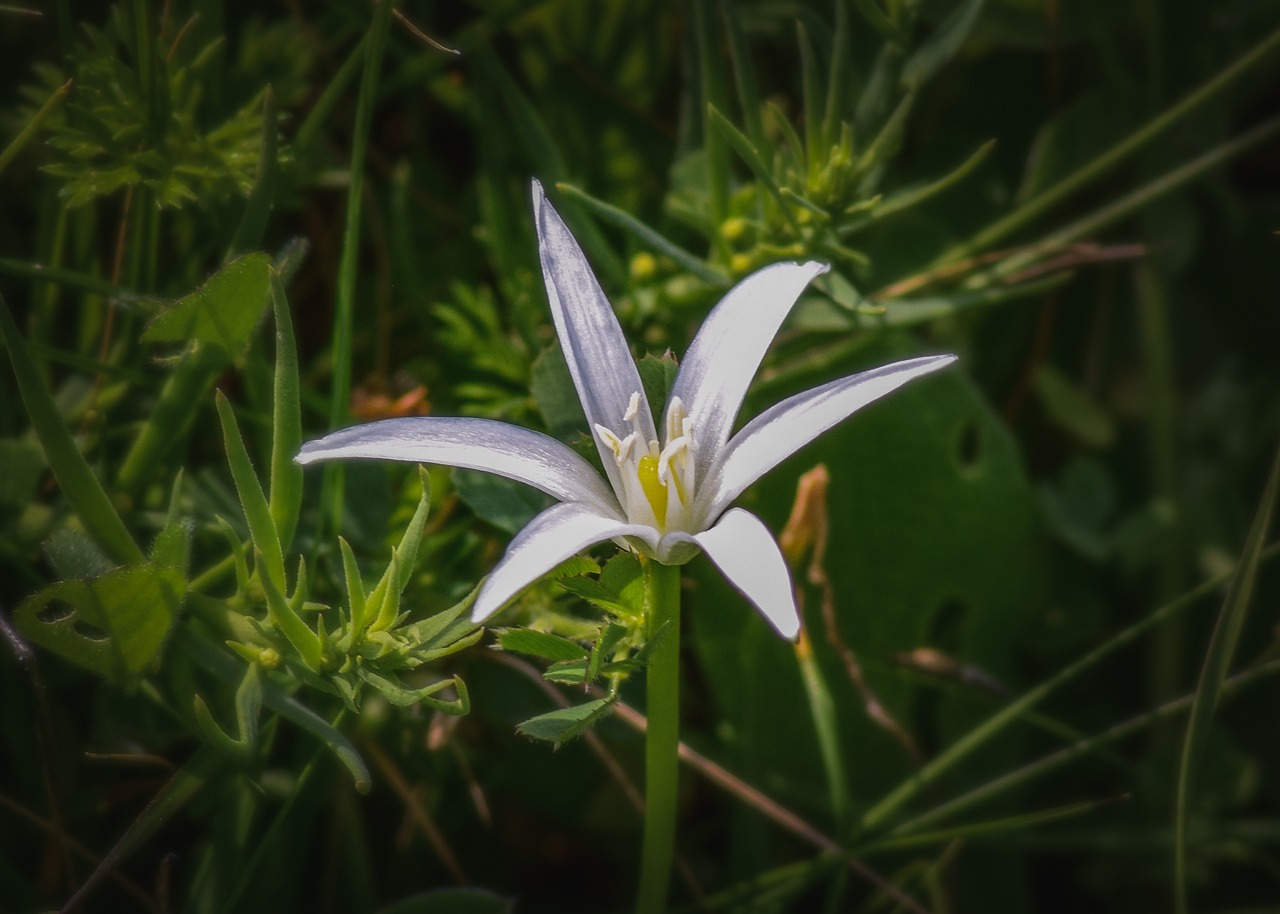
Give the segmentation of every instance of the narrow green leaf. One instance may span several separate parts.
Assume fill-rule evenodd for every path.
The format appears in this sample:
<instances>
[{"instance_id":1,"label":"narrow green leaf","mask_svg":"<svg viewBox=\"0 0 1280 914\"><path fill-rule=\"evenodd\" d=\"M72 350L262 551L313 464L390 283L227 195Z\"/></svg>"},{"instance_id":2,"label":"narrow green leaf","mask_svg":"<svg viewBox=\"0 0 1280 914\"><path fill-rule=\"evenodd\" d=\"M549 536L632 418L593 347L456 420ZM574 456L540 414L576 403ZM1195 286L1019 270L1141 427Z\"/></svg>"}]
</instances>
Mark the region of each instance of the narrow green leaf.
<instances>
[{"instance_id":1,"label":"narrow green leaf","mask_svg":"<svg viewBox=\"0 0 1280 914\"><path fill-rule=\"evenodd\" d=\"M580 644L554 634L530 629L502 629L497 632L499 646L504 650L512 651L554 661L585 660L589 654L588 650Z\"/></svg>"},{"instance_id":2,"label":"narrow green leaf","mask_svg":"<svg viewBox=\"0 0 1280 914\"><path fill-rule=\"evenodd\" d=\"M52 396L46 387L4 300L0 296L0 335L9 353L23 401L46 458L66 498L86 529L115 561L125 564L143 564L145 557L128 530L64 424Z\"/></svg>"},{"instance_id":3,"label":"narrow green leaf","mask_svg":"<svg viewBox=\"0 0 1280 914\"><path fill-rule=\"evenodd\" d=\"M68 80L56 89L0 154L0 174L13 158L39 131L47 119L60 105L72 87L72 80Z\"/></svg>"},{"instance_id":4,"label":"narrow green leaf","mask_svg":"<svg viewBox=\"0 0 1280 914\"><path fill-rule=\"evenodd\" d=\"M226 452L232 475L250 531L254 546L262 558L260 577L269 579L279 594L285 592L285 576L282 550L267 500L253 467L241 436L230 403L219 390L216 397L216 405L221 424Z\"/></svg>"},{"instance_id":5,"label":"narrow green leaf","mask_svg":"<svg viewBox=\"0 0 1280 914\"><path fill-rule=\"evenodd\" d=\"M718 111L713 107L708 107L708 121L719 132L749 167L758 180L775 200L781 213L795 234L799 235L799 229L787 200L782 195L779 187L766 163L747 138Z\"/></svg>"},{"instance_id":6,"label":"narrow green leaf","mask_svg":"<svg viewBox=\"0 0 1280 914\"><path fill-rule=\"evenodd\" d=\"M713 228L712 238L721 259L727 262L729 254L727 243L718 229L729 215L729 202L731 190L727 151L719 135L710 125L706 113L712 105L722 109L726 106L727 92L723 82L723 68L719 53L719 45L713 34L709 0L695 0L691 4L699 84L703 108L702 135L706 165L707 181L705 189L710 203L710 221Z\"/></svg>"},{"instance_id":7,"label":"narrow green leaf","mask_svg":"<svg viewBox=\"0 0 1280 914\"><path fill-rule=\"evenodd\" d=\"M983 822L971 823L931 832L923 832L904 837L877 842L866 850L896 850L949 842L954 840L1020 832L1026 829L1086 813L1115 802L1118 798L1108 798L1100 800L1087 800L1047 809Z\"/></svg>"},{"instance_id":8,"label":"narrow green leaf","mask_svg":"<svg viewBox=\"0 0 1280 914\"><path fill-rule=\"evenodd\" d=\"M850 98L854 90L855 76L853 65L855 55L851 42L852 27L850 22L849 3L838 1L835 5L835 27L832 40L832 60L828 80L823 126L824 145L831 147L839 140L843 125L851 119Z\"/></svg>"},{"instance_id":9,"label":"narrow green leaf","mask_svg":"<svg viewBox=\"0 0 1280 914\"><path fill-rule=\"evenodd\" d=\"M878 0L855 0L856 6L866 21L890 43L899 48L905 48L907 43L907 37L899 27L880 6ZM837 4L838 8L845 4Z\"/></svg>"},{"instance_id":10,"label":"narrow green leaf","mask_svg":"<svg viewBox=\"0 0 1280 914\"><path fill-rule=\"evenodd\" d=\"M283 595L282 588L278 587L269 575L259 575L259 580L265 593L269 617L274 625L297 652L305 667L313 673L318 673L322 665L324 648L321 637L302 620L294 606Z\"/></svg>"},{"instance_id":11,"label":"narrow green leaf","mask_svg":"<svg viewBox=\"0 0 1280 914\"><path fill-rule=\"evenodd\" d=\"M330 428L335 429L347 424L351 388L353 337L357 275L362 217L364 173L374 108L377 102L377 90L393 3L385 2L373 5L373 17L365 36L365 50L356 110L342 246L339 260L332 335L332 372L328 419ZM322 477L321 512L334 531L340 528L344 497L344 472L340 461L326 465Z\"/></svg>"},{"instance_id":12,"label":"narrow green leaf","mask_svg":"<svg viewBox=\"0 0 1280 914\"><path fill-rule=\"evenodd\" d=\"M78 906L98 885L151 837L200 791L221 765L222 761L216 750L206 747L199 750L166 784L152 799L98 864L92 873L63 906L62 910L69 911Z\"/></svg>"},{"instance_id":13,"label":"narrow green leaf","mask_svg":"<svg viewBox=\"0 0 1280 914\"><path fill-rule=\"evenodd\" d=\"M729 55L746 133L753 145L762 145L765 141L761 112L761 98L748 46L742 32L740 17L736 9L730 6L726 0L720 0L719 6L727 40Z\"/></svg>"},{"instance_id":14,"label":"narrow green leaf","mask_svg":"<svg viewBox=\"0 0 1280 914\"><path fill-rule=\"evenodd\" d=\"M25 600L14 614L15 626L26 638L76 664L115 681L128 682L146 671L160 654L177 613L186 582L176 568L154 564L117 568L94 580L69 580L53 584Z\"/></svg>"},{"instance_id":15,"label":"narrow green leaf","mask_svg":"<svg viewBox=\"0 0 1280 914\"><path fill-rule=\"evenodd\" d=\"M821 78L815 53L803 24L797 20L796 29L801 60L804 127L804 138L806 154L806 182L820 170L827 152L822 143L822 125Z\"/></svg>"},{"instance_id":16,"label":"narrow green leaf","mask_svg":"<svg viewBox=\"0 0 1280 914\"><path fill-rule=\"evenodd\" d=\"M966 40L984 5L985 0L964 0L924 43L914 51L903 66L901 79L904 86L914 91L928 81L952 59Z\"/></svg>"},{"instance_id":17,"label":"narrow green leaf","mask_svg":"<svg viewBox=\"0 0 1280 914\"><path fill-rule=\"evenodd\" d=\"M1048 418L1083 443L1096 448L1106 448L1113 442L1115 435L1114 423L1109 413L1054 367L1046 363L1041 365L1033 377L1033 386Z\"/></svg>"},{"instance_id":18,"label":"narrow green leaf","mask_svg":"<svg viewBox=\"0 0 1280 914\"><path fill-rule=\"evenodd\" d=\"M272 269L269 277L276 332L275 373L274 377L270 495L269 507L282 550L287 551L292 541L300 512L303 490L303 469L293 461L301 446L301 420L300 387L296 346L288 302L280 276Z\"/></svg>"},{"instance_id":19,"label":"narrow green leaf","mask_svg":"<svg viewBox=\"0 0 1280 914\"><path fill-rule=\"evenodd\" d=\"M1176 791L1175 834L1175 910L1182 914L1189 910L1188 891L1187 829L1193 788L1209 744L1213 720L1224 682L1228 674L1252 596L1260 564L1261 555L1271 523L1280 482L1280 452L1277 452L1254 520L1248 534L1207 649L1203 668L1188 722Z\"/></svg>"},{"instance_id":20,"label":"narrow green leaf","mask_svg":"<svg viewBox=\"0 0 1280 914\"><path fill-rule=\"evenodd\" d=\"M1222 93L1229 85L1280 48L1280 29L1277 29L1218 73L1106 151L971 237L942 253L930 267L966 259L1006 238L1043 215L1063 200L1102 177L1171 127ZM1238 146L1244 137L1258 134L1259 128L1255 128L1219 149ZM1165 180L1191 167L1189 163L1166 176ZM1277 121L1273 119L1265 123L1274 126Z\"/></svg>"},{"instance_id":21,"label":"narrow green leaf","mask_svg":"<svg viewBox=\"0 0 1280 914\"><path fill-rule=\"evenodd\" d=\"M1204 582L1176 599L1160 607L1141 620L1122 630L1076 661L1070 662L1041 683L1006 705L982 723L972 729L877 802L863 814L860 825L861 831L869 831L880 826L903 805L926 789L961 761L1003 731L1040 702L1120 648L1132 642L1145 632L1189 607L1219 587L1225 581L1225 575Z\"/></svg>"},{"instance_id":22,"label":"narrow green leaf","mask_svg":"<svg viewBox=\"0 0 1280 914\"><path fill-rule=\"evenodd\" d=\"M417 563L418 555L430 510L430 482L428 473L424 467L418 466L418 481L421 491L419 501L401 539L397 553L402 557L399 564L399 576L395 584L402 593L410 583Z\"/></svg>"},{"instance_id":23,"label":"narrow green leaf","mask_svg":"<svg viewBox=\"0 0 1280 914\"><path fill-rule=\"evenodd\" d=\"M264 703L268 708L306 731L330 748L352 775L358 792L367 793L370 786L370 776L367 768L350 740L333 726L268 680L262 683ZM179 624L174 631L174 642L186 652L199 666L213 674L229 686L236 686L242 681L243 666L239 660L214 644L189 625Z\"/></svg>"},{"instance_id":24,"label":"narrow green leaf","mask_svg":"<svg viewBox=\"0 0 1280 914\"><path fill-rule=\"evenodd\" d=\"M456 716L463 716L469 713L470 708L469 695L464 682L458 677L442 680L425 687L415 689L404 686L399 680L379 673L366 667L360 667L358 671L359 677L375 688L390 702L399 707L407 707L422 704L436 710ZM441 700L433 697L451 685L457 693L459 698L452 700Z\"/></svg>"},{"instance_id":25,"label":"narrow green leaf","mask_svg":"<svg viewBox=\"0 0 1280 914\"><path fill-rule=\"evenodd\" d=\"M363 584L354 553L345 538L339 537L339 545L342 558L344 578L348 599L348 605L351 617L351 627L354 632L360 632L364 630L368 620Z\"/></svg>"},{"instance_id":26,"label":"narrow green leaf","mask_svg":"<svg viewBox=\"0 0 1280 914\"><path fill-rule=\"evenodd\" d=\"M573 185L561 182L556 184L556 188L568 198L578 202L595 215L636 237L644 246L659 254L670 258L687 271L701 279L716 286L727 286L727 277L704 262L701 258L682 248L630 214L598 199Z\"/></svg>"},{"instance_id":27,"label":"narrow green leaf","mask_svg":"<svg viewBox=\"0 0 1280 914\"><path fill-rule=\"evenodd\" d=\"M275 97L271 86L267 85L263 94L262 121L259 158L255 182L247 198L243 214L230 248L229 258L233 258L260 247L271 210L273 205L278 164L277 110Z\"/></svg>"},{"instance_id":28,"label":"narrow green leaf","mask_svg":"<svg viewBox=\"0 0 1280 914\"><path fill-rule=\"evenodd\" d=\"M995 147L997 141L993 139L986 142L956 168L942 177L920 187L904 190L887 197L875 207L869 215L867 223L861 223L860 227L873 221L877 221L920 204L963 180L981 164Z\"/></svg>"},{"instance_id":29,"label":"narrow green leaf","mask_svg":"<svg viewBox=\"0 0 1280 914\"><path fill-rule=\"evenodd\" d=\"M610 712L616 699L612 697L606 697L568 708L558 709L527 720L517 726L517 732L531 738L553 743L557 748L566 742L580 735L595 724Z\"/></svg>"}]
</instances>

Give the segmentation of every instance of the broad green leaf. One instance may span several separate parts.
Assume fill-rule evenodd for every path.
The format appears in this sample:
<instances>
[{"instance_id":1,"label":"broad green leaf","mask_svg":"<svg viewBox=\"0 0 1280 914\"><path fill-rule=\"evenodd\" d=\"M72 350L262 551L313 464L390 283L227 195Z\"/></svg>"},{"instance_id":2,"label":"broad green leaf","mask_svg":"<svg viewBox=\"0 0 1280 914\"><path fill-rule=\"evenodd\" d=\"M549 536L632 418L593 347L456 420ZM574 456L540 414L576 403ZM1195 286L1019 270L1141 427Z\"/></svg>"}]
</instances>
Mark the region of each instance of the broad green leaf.
<instances>
[{"instance_id":1,"label":"broad green leaf","mask_svg":"<svg viewBox=\"0 0 1280 914\"><path fill-rule=\"evenodd\" d=\"M580 644L550 633L529 629L505 629L498 632L498 644L503 649L555 661L574 660L585 660L590 652Z\"/></svg>"},{"instance_id":2,"label":"broad green leaf","mask_svg":"<svg viewBox=\"0 0 1280 914\"><path fill-rule=\"evenodd\" d=\"M476 515L508 533L514 533L521 529L548 504L548 497L533 488L496 475L469 470L455 469L452 474L454 484L460 498Z\"/></svg>"},{"instance_id":3,"label":"broad green leaf","mask_svg":"<svg viewBox=\"0 0 1280 914\"><path fill-rule=\"evenodd\" d=\"M562 352L559 346L551 346L541 352L535 360L532 367L531 392L551 436L566 440L572 436L585 434L587 427L587 421Z\"/></svg>"},{"instance_id":4,"label":"broad green leaf","mask_svg":"<svg viewBox=\"0 0 1280 914\"><path fill-rule=\"evenodd\" d=\"M85 668L116 681L129 681L145 671L160 654L178 609L186 585L180 572L172 567L148 564L118 568L94 580L67 580L51 585L23 602L15 614L16 627L26 638Z\"/></svg>"},{"instance_id":5,"label":"broad green leaf","mask_svg":"<svg viewBox=\"0 0 1280 914\"><path fill-rule=\"evenodd\" d=\"M187 344L192 341L215 348L228 360L241 364L252 336L270 300L270 259L263 253L251 253L232 261L212 276L201 288L176 302L155 317L142 335L143 342Z\"/></svg>"},{"instance_id":6,"label":"broad green leaf","mask_svg":"<svg viewBox=\"0 0 1280 914\"><path fill-rule=\"evenodd\" d=\"M532 738L552 743L557 747L580 735L609 713L614 702L614 698L602 698L579 705L557 710L531 718L518 725L517 732Z\"/></svg>"},{"instance_id":7,"label":"broad green leaf","mask_svg":"<svg viewBox=\"0 0 1280 914\"><path fill-rule=\"evenodd\" d=\"M936 708L937 731L916 738L948 743L981 719L979 706L958 694L943 695L900 676L878 660L926 645L958 655L1004 682L1018 683L1016 652L1046 581L1036 506L1014 439L975 386L957 368L913 383L862 410L775 469L740 500L775 530L782 528L793 504L798 476L822 462L830 469L826 573L831 582L841 639L864 659L864 678L885 710L899 721L912 721L923 705ZM825 777L811 721L801 712L807 700L792 646L778 637L708 563L698 558L685 566L689 579L689 648L696 652L730 733L724 763L748 780L768 777L780 800L814 801ZM858 808L898 782L911 763L895 740L868 718L862 696L845 674L828 675L843 758L849 760L850 806ZM913 354L909 349L894 345L860 352L857 363L842 362L790 377L786 386L771 386L767 397L750 397L745 415L826 380ZM807 613L817 659L825 669L840 669L812 602Z\"/></svg>"}]
</instances>

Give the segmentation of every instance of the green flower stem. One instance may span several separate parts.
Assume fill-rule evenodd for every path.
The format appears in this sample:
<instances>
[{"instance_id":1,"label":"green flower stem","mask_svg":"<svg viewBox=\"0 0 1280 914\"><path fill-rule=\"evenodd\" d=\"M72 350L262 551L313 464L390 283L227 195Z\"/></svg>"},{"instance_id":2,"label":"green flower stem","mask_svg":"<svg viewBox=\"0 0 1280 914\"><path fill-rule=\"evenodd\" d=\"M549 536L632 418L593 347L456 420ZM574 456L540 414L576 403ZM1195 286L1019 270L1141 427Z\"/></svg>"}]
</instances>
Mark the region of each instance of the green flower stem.
<instances>
[{"instance_id":1,"label":"green flower stem","mask_svg":"<svg viewBox=\"0 0 1280 914\"><path fill-rule=\"evenodd\" d=\"M649 561L646 565L646 601L649 637L654 644L647 671L646 794L640 889L637 907L638 914L659 914L665 910L673 858L678 773L679 720L680 582L680 568Z\"/></svg>"}]
</instances>

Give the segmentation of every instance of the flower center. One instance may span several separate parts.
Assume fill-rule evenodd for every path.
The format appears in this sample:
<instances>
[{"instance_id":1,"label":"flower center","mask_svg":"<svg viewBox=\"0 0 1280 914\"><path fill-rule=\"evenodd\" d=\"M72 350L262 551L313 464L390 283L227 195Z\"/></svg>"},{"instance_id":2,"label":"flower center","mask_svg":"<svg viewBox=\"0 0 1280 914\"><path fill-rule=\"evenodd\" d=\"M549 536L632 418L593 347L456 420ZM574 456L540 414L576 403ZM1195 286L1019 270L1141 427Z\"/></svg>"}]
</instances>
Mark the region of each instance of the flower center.
<instances>
[{"instance_id":1,"label":"flower center","mask_svg":"<svg viewBox=\"0 0 1280 914\"><path fill-rule=\"evenodd\" d=\"M594 428L597 436L609 448L620 471L623 491L618 493L629 521L654 526L661 532L688 529L688 511L692 504L694 476L692 421L678 397L668 407L664 446L660 450L658 441L644 439L639 420L640 392L632 395L622 420L631 425L631 431L623 438L598 423Z\"/></svg>"}]
</instances>

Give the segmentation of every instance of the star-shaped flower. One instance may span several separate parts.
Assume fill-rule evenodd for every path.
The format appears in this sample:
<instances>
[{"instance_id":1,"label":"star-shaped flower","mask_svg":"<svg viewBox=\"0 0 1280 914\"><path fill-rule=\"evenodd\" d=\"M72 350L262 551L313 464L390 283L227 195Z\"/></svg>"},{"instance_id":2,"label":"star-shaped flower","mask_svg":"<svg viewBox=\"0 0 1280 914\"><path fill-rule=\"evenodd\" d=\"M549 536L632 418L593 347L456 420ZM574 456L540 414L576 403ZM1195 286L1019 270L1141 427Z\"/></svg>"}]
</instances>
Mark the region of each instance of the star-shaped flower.
<instances>
[{"instance_id":1,"label":"star-shaped flower","mask_svg":"<svg viewBox=\"0 0 1280 914\"><path fill-rule=\"evenodd\" d=\"M536 487L559 501L539 514L517 535L476 596L471 618L480 623L547 571L593 544L613 540L665 564L683 564L702 550L783 637L796 638L800 624L785 563L773 536L756 516L730 504L756 479L855 411L911 380L951 364L954 355L914 358L833 381L783 400L749 422L734 436L730 433L750 383L774 335L806 285L828 267L818 263L779 263L760 269L733 288L708 316L680 365L658 434L636 366L613 311L574 238L535 181L533 199L541 262L554 324L606 473L604 479L579 453L545 434L490 419L427 417L393 418L348 428L304 445L296 460L303 464L332 459L373 458L448 465L491 472Z\"/></svg>"}]
</instances>

